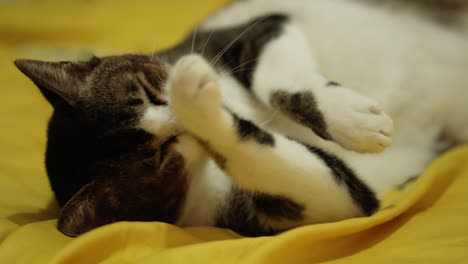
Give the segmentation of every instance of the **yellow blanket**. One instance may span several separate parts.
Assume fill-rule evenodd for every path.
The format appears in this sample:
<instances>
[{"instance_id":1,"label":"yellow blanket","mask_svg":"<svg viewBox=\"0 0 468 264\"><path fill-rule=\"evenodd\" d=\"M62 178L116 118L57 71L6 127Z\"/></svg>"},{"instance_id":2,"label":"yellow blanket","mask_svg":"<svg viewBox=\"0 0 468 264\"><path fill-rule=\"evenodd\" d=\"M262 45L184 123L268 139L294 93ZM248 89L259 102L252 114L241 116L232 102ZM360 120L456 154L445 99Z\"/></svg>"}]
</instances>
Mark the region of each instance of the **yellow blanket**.
<instances>
[{"instance_id":1,"label":"yellow blanket","mask_svg":"<svg viewBox=\"0 0 468 264\"><path fill-rule=\"evenodd\" d=\"M68 238L55 229L58 208L54 202L43 166L46 124L51 109L31 82L13 67L13 60L20 57L56 60L84 58L91 53L102 55L130 52L148 52L166 47L177 41L201 18L227 2L227 0L199 0L195 1L167 0L87 1L31 0L27 1L0 1L0 111L0 258L0 264L19 263L75 263L79 264L102 263L315 263L468 263L468 147L461 147L446 154L433 164L424 175L408 188L390 194L385 201L385 208L372 217L354 219L333 223L301 227L273 237L243 238L230 231L210 227L182 228L162 223L117 223L97 229L78 238Z\"/></svg>"}]
</instances>

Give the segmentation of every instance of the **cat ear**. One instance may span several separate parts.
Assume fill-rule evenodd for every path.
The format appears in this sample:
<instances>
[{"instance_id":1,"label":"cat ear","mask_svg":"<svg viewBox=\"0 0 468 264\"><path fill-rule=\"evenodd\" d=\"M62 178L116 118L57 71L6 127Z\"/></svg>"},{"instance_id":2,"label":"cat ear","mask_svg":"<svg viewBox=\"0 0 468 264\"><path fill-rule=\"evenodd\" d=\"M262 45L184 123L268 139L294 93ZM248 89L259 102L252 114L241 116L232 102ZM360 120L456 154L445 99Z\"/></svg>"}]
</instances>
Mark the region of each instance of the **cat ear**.
<instances>
[{"instance_id":1,"label":"cat ear","mask_svg":"<svg viewBox=\"0 0 468 264\"><path fill-rule=\"evenodd\" d=\"M68 236L74 237L98 227L107 224L114 222L112 210L104 200L105 198L101 188L96 183L92 182L81 188L64 206L59 217L57 227L59 231Z\"/></svg>"},{"instance_id":2,"label":"cat ear","mask_svg":"<svg viewBox=\"0 0 468 264\"><path fill-rule=\"evenodd\" d=\"M77 107L80 94L80 90L94 67L90 63L72 62L47 62L35 60L25 60L21 59L15 61L16 67L33 81L40 89L43 94L51 104L55 107L63 105L65 103L73 107Z\"/></svg>"}]
</instances>

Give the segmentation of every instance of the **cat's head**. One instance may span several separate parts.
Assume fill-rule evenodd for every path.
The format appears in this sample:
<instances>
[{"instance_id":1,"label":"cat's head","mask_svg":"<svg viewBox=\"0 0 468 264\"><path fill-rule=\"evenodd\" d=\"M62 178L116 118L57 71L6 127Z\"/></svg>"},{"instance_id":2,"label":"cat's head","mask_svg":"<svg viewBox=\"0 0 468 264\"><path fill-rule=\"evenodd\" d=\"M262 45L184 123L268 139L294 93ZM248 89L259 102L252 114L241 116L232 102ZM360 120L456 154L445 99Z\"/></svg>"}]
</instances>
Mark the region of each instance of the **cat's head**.
<instances>
[{"instance_id":1,"label":"cat's head","mask_svg":"<svg viewBox=\"0 0 468 264\"><path fill-rule=\"evenodd\" d=\"M68 235L74 236L108 223L125 220L175 222L183 204L188 186L187 179L187 165L184 156L177 150L178 138L182 130L172 116L168 104L164 87L167 76L167 68L164 64L140 55L126 55L112 57L94 58L87 62L46 62L30 60L15 60L17 67L35 83L53 107L54 113L49 123L46 159L46 165L52 188L59 202L63 207L58 224L59 230Z\"/></svg>"}]
</instances>

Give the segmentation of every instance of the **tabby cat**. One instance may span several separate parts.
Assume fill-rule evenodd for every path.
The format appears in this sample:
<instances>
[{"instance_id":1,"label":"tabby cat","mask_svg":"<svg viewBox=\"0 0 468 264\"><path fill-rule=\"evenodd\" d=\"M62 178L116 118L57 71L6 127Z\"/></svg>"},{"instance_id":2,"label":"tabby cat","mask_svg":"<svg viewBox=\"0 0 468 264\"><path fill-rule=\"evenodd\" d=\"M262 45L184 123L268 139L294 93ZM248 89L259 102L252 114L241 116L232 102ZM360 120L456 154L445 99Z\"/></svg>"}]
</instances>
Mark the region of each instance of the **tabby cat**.
<instances>
[{"instance_id":1,"label":"tabby cat","mask_svg":"<svg viewBox=\"0 0 468 264\"><path fill-rule=\"evenodd\" d=\"M86 62L48 62L17 59L16 66L35 83L54 108L48 131L46 165L52 188L62 208L57 228L66 235L75 236L100 226L117 221L162 221L182 226L211 225L228 228L249 236L268 235L302 225L340 220L371 215L379 209L379 200L386 191L422 172L444 147L468 141L468 74L468 41L462 7L454 8L454 1L440 1L441 10L453 12L449 24L433 18L431 11L383 7L383 1L347 0L246 0L233 2L204 21L182 42L170 49L147 55L128 55L94 58ZM394 0L397 7L405 1Z\"/></svg>"}]
</instances>

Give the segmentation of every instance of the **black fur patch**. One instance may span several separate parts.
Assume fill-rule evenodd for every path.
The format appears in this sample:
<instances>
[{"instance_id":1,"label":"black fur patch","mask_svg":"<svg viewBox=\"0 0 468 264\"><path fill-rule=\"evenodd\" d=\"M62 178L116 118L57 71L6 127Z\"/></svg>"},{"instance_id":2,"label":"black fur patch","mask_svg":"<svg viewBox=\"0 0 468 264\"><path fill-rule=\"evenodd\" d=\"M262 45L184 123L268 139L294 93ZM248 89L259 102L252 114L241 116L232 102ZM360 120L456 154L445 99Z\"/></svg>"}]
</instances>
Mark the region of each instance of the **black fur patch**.
<instances>
[{"instance_id":1,"label":"black fur patch","mask_svg":"<svg viewBox=\"0 0 468 264\"><path fill-rule=\"evenodd\" d=\"M95 138L92 131L86 129L86 123L80 120L74 112L67 113L64 108L63 112L55 110L49 122L47 146L45 159L45 163L51 187L60 206L62 206L81 188L92 180L93 176L84 170L89 164L93 162L90 155L94 150L92 148Z\"/></svg>"},{"instance_id":2,"label":"black fur patch","mask_svg":"<svg viewBox=\"0 0 468 264\"><path fill-rule=\"evenodd\" d=\"M324 119L322 113L318 110L316 101L312 93L308 92L295 93L291 93L284 91L276 91L271 95L270 102L273 107L277 108L294 120L312 129L316 134L324 139L331 140L331 136L327 133L327 127Z\"/></svg>"},{"instance_id":3,"label":"black fur patch","mask_svg":"<svg viewBox=\"0 0 468 264\"><path fill-rule=\"evenodd\" d=\"M379 201L376 197L374 192L366 185L358 179L352 170L341 160L337 157L326 152L318 148L301 143L307 147L309 151L315 154L321 158L333 172L336 181L340 184L345 184L349 192L355 203L361 207L363 211L366 215L370 215L374 213L379 207Z\"/></svg>"},{"instance_id":4,"label":"black fur patch","mask_svg":"<svg viewBox=\"0 0 468 264\"><path fill-rule=\"evenodd\" d=\"M252 236L259 236L272 235L283 230L276 230L267 224L261 222L259 216L263 216L275 219L279 219L296 221L303 219L303 214L304 207L287 198L287 197L256 193L253 193L234 187L231 192L229 199L226 203L229 207L224 210L217 221L217 226L222 227L229 228L243 235Z\"/></svg>"},{"instance_id":5,"label":"black fur patch","mask_svg":"<svg viewBox=\"0 0 468 264\"><path fill-rule=\"evenodd\" d=\"M182 56L191 53L193 43L194 51L201 54L209 61L213 62L215 67L230 71L233 76L248 89L250 89L254 70L257 64L257 60L263 48L267 43L281 34L282 30L282 25L290 19L285 15L277 14L273 14L265 17L260 17L239 26L206 32L197 32L194 38L195 31L181 43L175 47L158 54L158 57L173 63Z\"/></svg>"},{"instance_id":6,"label":"black fur patch","mask_svg":"<svg viewBox=\"0 0 468 264\"><path fill-rule=\"evenodd\" d=\"M271 218L279 219L296 220L298 221L304 219L303 211L306 210L304 206L293 201L286 197L279 195L273 195L257 193L253 195L253 200L257 211Z\"/></svg>"},{"instance_id":7,"label":"black fur patch","mask_svg":"<svg viewBox=\"0 0 468 264\"><path fill-rule=\"evenodd\" d=\"M246 140L253 139L259 143L265 145L274 146L275 141L272 135L264 131L251 122L240 118L237 116L233 114L233 115L235 121L235 125L238 133L241 138Z\"/></svg>"}]
</instances>

